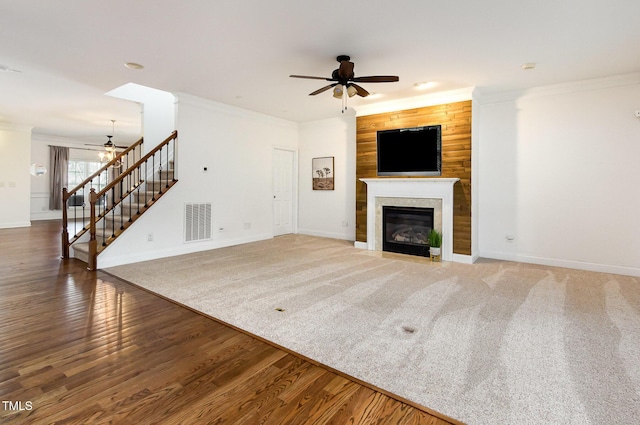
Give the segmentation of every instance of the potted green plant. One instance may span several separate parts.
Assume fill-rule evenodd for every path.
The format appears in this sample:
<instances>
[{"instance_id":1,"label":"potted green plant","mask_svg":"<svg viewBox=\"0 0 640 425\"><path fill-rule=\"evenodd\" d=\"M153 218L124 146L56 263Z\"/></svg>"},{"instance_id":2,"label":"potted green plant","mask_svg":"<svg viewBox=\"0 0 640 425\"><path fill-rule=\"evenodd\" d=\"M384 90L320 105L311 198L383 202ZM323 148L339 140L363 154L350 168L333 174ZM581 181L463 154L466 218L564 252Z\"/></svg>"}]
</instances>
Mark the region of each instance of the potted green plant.
<instances>
[{"instance_id":1,"label":"potted green plant","mask_svg":"<svg viewBox=\"0 0 640 425\"><path fill-rule=\"evenodd\" d=\"M429 235L430 255L432 261L439 261L441 254L442 235L438 230L432 229Z\"/></svg>"}]
</instances>

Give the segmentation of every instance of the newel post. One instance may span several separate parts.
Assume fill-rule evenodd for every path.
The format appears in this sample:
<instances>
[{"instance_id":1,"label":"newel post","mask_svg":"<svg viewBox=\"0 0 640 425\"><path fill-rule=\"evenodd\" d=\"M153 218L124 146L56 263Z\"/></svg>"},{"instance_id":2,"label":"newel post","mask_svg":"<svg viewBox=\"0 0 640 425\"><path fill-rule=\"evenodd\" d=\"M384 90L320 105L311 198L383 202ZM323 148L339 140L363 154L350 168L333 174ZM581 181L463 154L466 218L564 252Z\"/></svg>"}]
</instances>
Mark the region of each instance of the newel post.
<instances>
[{"instance_id":1,"label":"newel post","mask_svg":"<svg viewBox=\"0 0 640 425\"><path fill-rule=\"evenodd\" d=\"M91 188L90 193L90 235L88 257L88 270L96 270L97 266L97 250L96 227L96 209L97 195L95 191L95 188Z\"/></svg>"},{"instance_id":2,"label":"newel post","mask_svg":"<svg viewBox=\"0 0 640 425\"><path fill-rule=\"evenodd\" d=\"M62 189L62 231L61 235L62 251L62 258L67 259L69 258L69 246L68 223L67 209L68 193L67 189L66 187Z\"/></svg>"}]
</instances>

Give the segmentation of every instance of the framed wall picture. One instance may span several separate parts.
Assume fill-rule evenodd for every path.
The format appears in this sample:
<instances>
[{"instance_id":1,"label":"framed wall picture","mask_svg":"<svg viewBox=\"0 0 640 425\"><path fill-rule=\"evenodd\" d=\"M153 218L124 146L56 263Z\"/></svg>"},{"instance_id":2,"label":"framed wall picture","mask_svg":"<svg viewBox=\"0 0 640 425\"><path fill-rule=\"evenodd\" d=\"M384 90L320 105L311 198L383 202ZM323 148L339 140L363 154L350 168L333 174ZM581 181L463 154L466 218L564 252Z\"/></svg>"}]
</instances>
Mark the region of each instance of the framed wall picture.
<instances>
[{"instance_id":1,"label":"framed wall picture","mask_svg":"<svg viewBox=\"0 0 640 425\"><path fill-rule=\"evenodd\" d=\"M313 190L334 190L334 157L321 157L312 159L312 172Z\"/></svg>"}]
</instances>

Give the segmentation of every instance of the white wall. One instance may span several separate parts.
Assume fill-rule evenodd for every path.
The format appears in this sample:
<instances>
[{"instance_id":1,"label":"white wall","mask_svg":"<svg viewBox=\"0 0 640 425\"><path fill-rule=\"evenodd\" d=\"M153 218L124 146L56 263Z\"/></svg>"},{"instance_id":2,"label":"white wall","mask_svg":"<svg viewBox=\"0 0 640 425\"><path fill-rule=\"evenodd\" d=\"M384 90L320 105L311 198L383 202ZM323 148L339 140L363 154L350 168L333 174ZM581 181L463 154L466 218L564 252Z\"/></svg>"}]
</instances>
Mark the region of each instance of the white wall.
<instances>
[{"instance_id":1,"label":"white wall","mask_svg":"<svg viewBox=\"0 0 640 425\"><path fill-rule=\"evenodd\" d=\"M178 147L176 170L178 182L165 196L113 244L101 254L98 261L101 268L122 264L204 250L270 238L273 236L272 189L272 154L274 146L298 150L298 124L184 94L179 94L177 108ZM190 202L202 203L209 202L213 204L213 237L210 241L183 242L184 204ZM250 223L250 229L245 228L245 223ZM147 241L151 233L153 240Z\"/></svg>"},{"instance_id":2,"label":"white wall","mask_svg":"<svg viewBox=\"0 0 640 425\"><path fill-rule=\"evenodd\" d=\"M477 103L479 182L478 194L479 210L479 256L628 274L640 275L640 221L637 216L640 209L640 165L640 119L635 117L634 111L640 109L640 76L634 75L535 89L521 95L478 99ZM507 235L514 237L512 241L507 240Z\"/></svg>"},{"instance_id":3,"label":"white wall","mask_svg":"<svg viewBox=\"0 0 640 425\"><path fill-rule=\"evenodd\" d=\"M298 233L349 240L355 240L355 193L356 139L356 118L349 110L343 116L300 124L299 188L299 206ZM334 156L334 190L330 191L312 190L312 158Z\"/></svg>"},{"instance_id":4,"label":"white wall","mask_svg":"<svg viewBox=\"0 0 640 425\"><path fill-rule=\"evenodd\" d=\"M47 174L37 177L31 177L30 204L30 220L53 220L62 218L62 210L49 210L50 184L50 171L51 167L50 160L50 146L65 146L70 148L70 160L88 160L99 161L99 147L90 150L83 142L63 137L37 134L33 134L31 138L31 163L42 164L47 168Z\"/></svg>"},{"instance_id":5,"label":"white wall","mask_svg":"<svg viewBox=\"0 0 640 425\"><path fill-rule=\"evenodd\" d=\"M30 166L31 138L31 128L12 126L0 124L0 228L23 227L30 226L30 194L31 176L29 170Z\"/></svg>"},{"instance_id":6,"label":"white wall","mask_svg":"<svg viewBox=\"0 0 640 425\"><path fill-rule=\"evenodd\" d=\"M150 151L168 137L175 129L175 99L172 93L133 83L128 83L124 85L108 92L106 95L135 102L141 105L142 123L142 133L145 142L143 146L145 153Z\"/></svg>"},{"instance_id":7,"label":"white wall","mask_svg":"<svg viewBox=\"0 0 640 425\"><path fill-rule=\"evenodd\" d=\"M31 177L30 198L30 220L37 220L61 219L62 215L61 210L53 211L49 211L50 185L51 168L50 163L50 152L49 145L54 143L49 142L40 135L34 134L31 139L31 163L41 164L47 168L47 174L37 177Z\"/></svg>"}]
</instances>

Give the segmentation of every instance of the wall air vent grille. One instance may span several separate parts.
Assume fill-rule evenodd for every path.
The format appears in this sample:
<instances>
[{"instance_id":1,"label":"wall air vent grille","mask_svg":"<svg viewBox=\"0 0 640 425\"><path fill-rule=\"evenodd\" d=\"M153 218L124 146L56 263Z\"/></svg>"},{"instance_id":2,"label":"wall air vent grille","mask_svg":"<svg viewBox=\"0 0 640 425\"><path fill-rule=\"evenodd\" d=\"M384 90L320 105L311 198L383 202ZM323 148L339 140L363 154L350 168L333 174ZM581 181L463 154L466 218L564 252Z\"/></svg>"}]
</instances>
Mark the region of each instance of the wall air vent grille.
<instances>
[{"instance_id":1,"label":"wall air vent grille","mask_svg":"<svg viewBox=\"0 0 640 425\"><path fill-rule=\"evenodd\" d=\"M185 206L185 224L184 241L188 242L204 240L208 240L212 238L212 203L187 203Z\"/></svg>"}]
</instances>

